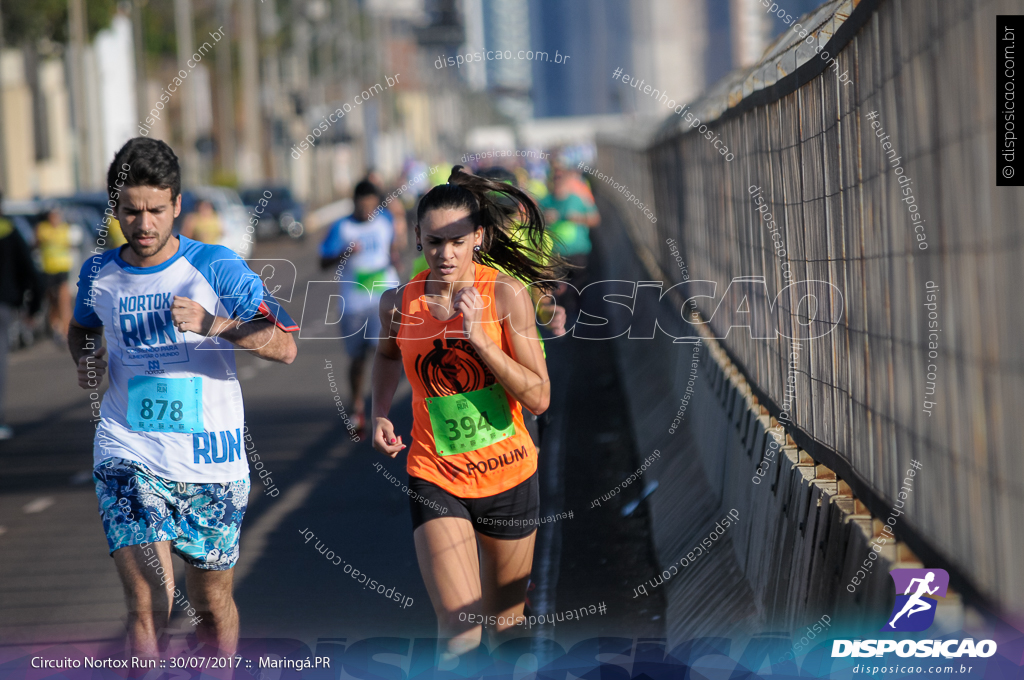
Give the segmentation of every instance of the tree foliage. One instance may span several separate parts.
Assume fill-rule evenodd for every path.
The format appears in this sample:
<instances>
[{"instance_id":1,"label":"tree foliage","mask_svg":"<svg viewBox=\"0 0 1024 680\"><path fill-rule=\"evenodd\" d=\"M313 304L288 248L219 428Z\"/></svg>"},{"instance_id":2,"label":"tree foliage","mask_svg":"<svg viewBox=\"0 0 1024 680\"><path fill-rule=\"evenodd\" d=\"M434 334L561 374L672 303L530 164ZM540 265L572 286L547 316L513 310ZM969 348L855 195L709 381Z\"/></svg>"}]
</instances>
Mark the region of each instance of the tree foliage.
<instances>
[{"instance_id":1,"label":"tree foliage","mask_svg":"<svg viewBox=\"0 0 1024 680\"><path fill-rule=\"evenodd\" d=\"M20 46L29 41L37 41L44 38L60 43L66 43L68 39L68 0L0 0L0 8L3 14L3 23L5 44L12 47ZM84 0L89 40L99 31L109 26L117 5L117 0Z\"/></svg>"}]
</instances>

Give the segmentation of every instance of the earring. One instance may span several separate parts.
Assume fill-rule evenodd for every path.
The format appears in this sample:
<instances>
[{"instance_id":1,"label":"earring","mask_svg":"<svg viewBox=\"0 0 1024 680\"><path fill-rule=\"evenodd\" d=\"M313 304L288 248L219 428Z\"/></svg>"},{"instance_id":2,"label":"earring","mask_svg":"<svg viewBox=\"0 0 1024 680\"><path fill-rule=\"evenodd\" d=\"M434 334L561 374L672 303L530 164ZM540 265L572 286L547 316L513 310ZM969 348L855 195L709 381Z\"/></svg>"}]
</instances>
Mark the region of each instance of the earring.
<instances>
[{"instance_id":1,"label":"earring","mask_svg":"<svg viewBox=\"0 0 1024 680\"><path fill-rule=\"evenodd\" d=\"M417 247L417 251L422 251L422 246L421 244L417 244L416 249Z\"/></svg>"},{"instance_id":2,"label":"earring","mask_svg":"<svg viewBox=\"0 0 1024 680\"><path fill-rule=\"evenodd\" d=\"M480 244L473 247L474 252L480 252L481 248Z\"/></svg>"}]
</instances>

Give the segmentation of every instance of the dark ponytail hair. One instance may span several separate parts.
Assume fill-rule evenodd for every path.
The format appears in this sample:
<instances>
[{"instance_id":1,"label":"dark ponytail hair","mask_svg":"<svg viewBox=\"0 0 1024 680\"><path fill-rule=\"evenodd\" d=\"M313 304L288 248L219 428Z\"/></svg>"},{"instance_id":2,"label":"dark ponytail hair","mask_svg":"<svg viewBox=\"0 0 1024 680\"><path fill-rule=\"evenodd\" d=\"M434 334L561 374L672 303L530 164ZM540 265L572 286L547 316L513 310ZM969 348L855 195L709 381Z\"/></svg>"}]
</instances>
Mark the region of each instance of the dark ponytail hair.
<instances>
[{"instance_id":1,"label":"dark ponytail hair","mask_svg":"<svg viewBox=\"0 0 1024 680\"><path fill-rule=\"evenodd\" d=\"M466 172L461 164L453 167L447 184L436 186L423 196L417 208L417 222L421 223L427 212L438 209L467 210L474 222L484 229L482 249L474 254L474 261L486 265L496 266L523 282L546 282L539 287L545 290L553 289L554 281L561 280L570 264L544 247L552 242L546 233L542 214L534 200L514 185L485 178ZM521 230L516 237L511 236L513 225Z\"/></svg>"}]
</instances>

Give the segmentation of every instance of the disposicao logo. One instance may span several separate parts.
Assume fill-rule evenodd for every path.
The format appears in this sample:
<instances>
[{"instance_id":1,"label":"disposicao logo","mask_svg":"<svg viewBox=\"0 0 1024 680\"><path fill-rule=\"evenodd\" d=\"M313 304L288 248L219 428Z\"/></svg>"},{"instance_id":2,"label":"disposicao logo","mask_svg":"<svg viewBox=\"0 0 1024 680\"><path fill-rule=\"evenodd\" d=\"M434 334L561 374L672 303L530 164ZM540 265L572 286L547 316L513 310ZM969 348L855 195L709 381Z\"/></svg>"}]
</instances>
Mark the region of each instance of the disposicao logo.
<instances>
[{"instance_id":1,"label":"disposicao logo","mask_svg":"<svg viewBox=\"0 0 1024 680\"><path fill-rule=\"evenodd\" d=\"M896 591L896 600L889 622L880 630L886 632L894 631L911 632L924 631L933 624L938 602L933 596L944 598L947 592L949 577L947 571L940 569L895 569L890 572Z\"/></svg>"},{"instance_id":2,"label":"disposicao logo","mask_svg":"<svg viewBox=\"0 0 1024 680\"><path fill-rule=\"evenodd\" d=\"M948 573L941 569L895 569L890 572L896 591L896 600L888 621L881 632L922 632L933 624L938 602L935 597L944 598L947 593L949 578ZM956 639L940 640L834 640L831 657L867 657L878 656L895 651L899 657L937 657L954 658L963 656L974 657L991 657L997 650L997 644L992 640L983 640L975 644L973 639L967 638L962 641Z\"/></svg>"}]
</instances>

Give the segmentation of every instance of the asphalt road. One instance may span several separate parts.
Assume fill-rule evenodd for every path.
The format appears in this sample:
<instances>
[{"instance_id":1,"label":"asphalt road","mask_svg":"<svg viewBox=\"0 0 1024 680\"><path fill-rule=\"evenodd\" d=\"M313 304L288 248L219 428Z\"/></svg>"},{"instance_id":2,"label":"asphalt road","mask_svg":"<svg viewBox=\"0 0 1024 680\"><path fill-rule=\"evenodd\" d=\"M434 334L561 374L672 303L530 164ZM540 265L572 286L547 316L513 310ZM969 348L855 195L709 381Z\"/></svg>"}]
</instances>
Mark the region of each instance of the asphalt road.
<instances>
[{"instance_id":1,"label":"asphalt road","mask_svg":"<svg viewBox=\"0 0 1024 680\"><path fill-rule=\"evenodd\" d=\"M243 529L235 590L244 638L285 638L327 648L326 639L356 640L378 636L407 638L436 636L435 618L415 560L407 496L383 477L375 463L404 479L404 456L394 461L379 455L365 442L353 443L334 403L328 375L332 373L348 411L347 362L340 340L326 339L331 286L307 286L307 281L329 280L333 273L318 271L313 237L301 242L279 241L258 246L254 269L275 265L274 284L293 318L304 321L297 360L290 367L236 355L248 423L256 447L280 495L266 496L256 474ZM114 565L107 552L91 480L93 423L88 394L77 387L73 366L66 350L47 342L11 356L8 418L17 436L0 444L0 649L67 643L96 654L116 653L122 646L126 610ZM530 634L554 638L562 645L593 636L657 637L663 634L663 601L632 599L632 586L655 572L645 504L627 518L607 507L590 509L590 502L629 475L637 460L609 343L563 338L547 343L553 388L552 419L541 454L543 515L572 510L573 517L543 526L538 540L530 602L535 613L551 614L594 604L607 611L580 622L565 621L533 629ZM316 550L317 542L372 578L402 594L405 606L361 586ZM408 386L403 384L391 415L400 429L411 428ZM171 622L182 638L192 627L179 612ZM298 279L288 302L289 268L293 262ZM174 557L181 584L182 562Z\"/></svg>"}]
</instances>

